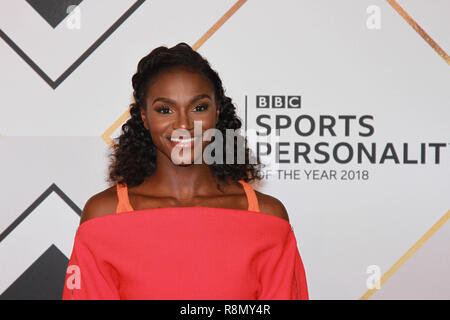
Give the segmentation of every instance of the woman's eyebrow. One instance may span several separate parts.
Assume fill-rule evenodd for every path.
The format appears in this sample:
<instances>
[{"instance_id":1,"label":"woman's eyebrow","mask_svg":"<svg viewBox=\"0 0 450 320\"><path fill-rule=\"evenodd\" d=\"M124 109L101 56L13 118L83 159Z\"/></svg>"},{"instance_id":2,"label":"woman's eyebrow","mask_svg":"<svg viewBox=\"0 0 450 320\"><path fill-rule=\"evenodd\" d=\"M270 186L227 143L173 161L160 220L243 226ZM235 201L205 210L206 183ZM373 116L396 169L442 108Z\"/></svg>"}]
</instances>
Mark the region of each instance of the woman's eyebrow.
<instances>
[{"instance_id":1,"label":"woman's eyebrow","mask_svg":"<svg viewBox=\"0 0 450 320\"><path fill-rule=\"evenodd\" d=\"M157 97L159 98L154 99L152 103L152 105L155 103L159 101L173 104L177 104L176 103L174 100L167 98L161 97ZM192 103L196 101L204 98L208 98L211 100L212 100L210 96L207 94L201 94L192 98L189 103Z\"/></svg>"}]
</instances>

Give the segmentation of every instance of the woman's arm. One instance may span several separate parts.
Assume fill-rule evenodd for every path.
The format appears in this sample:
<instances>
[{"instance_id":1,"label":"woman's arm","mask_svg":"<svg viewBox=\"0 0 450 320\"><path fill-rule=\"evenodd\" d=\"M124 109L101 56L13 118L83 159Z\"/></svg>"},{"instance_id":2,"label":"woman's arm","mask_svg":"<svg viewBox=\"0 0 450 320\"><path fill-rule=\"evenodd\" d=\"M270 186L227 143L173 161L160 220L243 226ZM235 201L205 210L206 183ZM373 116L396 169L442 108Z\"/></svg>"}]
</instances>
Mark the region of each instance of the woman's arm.
<instances>
[{"instance_id":1,"label":"woman's arm","mask_svg":"<svg viewBox=\"0 0 450 320\"><path fill-rule=\"evenodd\" d=\"M259 283L258 300L307 300L309 299L306 275L301 257L297 246L297 242L293 231L291 228L287 233L285 239L282 239L277 245L270 248L260 262L259 277Z\"/></svg>"},{"instance_id":2,"label":"woman's arm","mask_svg":"<svg viewBox=\"0 0 450 320\"><path fill-rule=\"evenodd\" d=\"M117 275L114 269L104 261L98 258L92 250L84 237L77 232L74 242L73 250L67 268L62 298L64 300L111 300L120 299L118 287Z\"/></svg>"}]
</instances>

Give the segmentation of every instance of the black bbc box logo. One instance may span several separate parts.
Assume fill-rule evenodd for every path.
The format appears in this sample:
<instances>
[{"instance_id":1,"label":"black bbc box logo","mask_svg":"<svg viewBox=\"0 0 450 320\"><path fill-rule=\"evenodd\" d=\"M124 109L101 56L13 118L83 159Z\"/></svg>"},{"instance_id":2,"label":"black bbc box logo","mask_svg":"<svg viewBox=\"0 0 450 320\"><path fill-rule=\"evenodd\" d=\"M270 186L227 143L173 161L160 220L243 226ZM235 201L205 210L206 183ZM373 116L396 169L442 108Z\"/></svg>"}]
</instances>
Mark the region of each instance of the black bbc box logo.
<instances>
[{"instance_id":1,"label":"black bbc box logo","mask_svg":"<svg viewBox=\"0 0 450 320\"><path fill-rule=\"evenodd\" d=\"M274 96L266 95L256 95L256 108L274 108L278 109L285 108L294 108L298 109L301 108L301 96L288 96L272 95Z\"/></svg>"}]
</instances>

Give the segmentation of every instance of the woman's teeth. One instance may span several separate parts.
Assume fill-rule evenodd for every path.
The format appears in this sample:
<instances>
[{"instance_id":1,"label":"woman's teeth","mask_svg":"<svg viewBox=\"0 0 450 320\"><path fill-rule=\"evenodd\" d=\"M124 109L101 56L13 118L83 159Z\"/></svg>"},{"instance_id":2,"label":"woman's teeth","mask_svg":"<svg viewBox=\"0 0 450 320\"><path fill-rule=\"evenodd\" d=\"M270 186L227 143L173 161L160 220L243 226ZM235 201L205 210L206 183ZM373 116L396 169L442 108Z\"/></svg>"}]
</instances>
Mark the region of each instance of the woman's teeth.
<instances>
[{"instance_id":1,"label":"woman's teeth","mask_svg":"<svg viewBox=\"0 0 450 320\"><path fill-rule=\"evenodd\" d=\"M195 137L186 139L171 138L171 141L176 142L181 142L186 143L194 141Z\"/></svg>"}]
</instances>

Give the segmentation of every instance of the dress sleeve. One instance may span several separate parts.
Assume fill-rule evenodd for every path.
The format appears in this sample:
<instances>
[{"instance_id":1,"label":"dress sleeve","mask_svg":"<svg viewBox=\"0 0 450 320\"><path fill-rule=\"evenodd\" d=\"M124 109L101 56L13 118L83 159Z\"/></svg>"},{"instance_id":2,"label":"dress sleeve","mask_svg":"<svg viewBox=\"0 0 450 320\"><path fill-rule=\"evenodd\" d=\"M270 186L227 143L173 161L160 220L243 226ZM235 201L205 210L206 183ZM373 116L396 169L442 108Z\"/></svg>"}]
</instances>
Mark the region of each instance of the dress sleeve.
<instances>
[{"instance_id":1,"label":"dress sleeve","mask_svg":"<svg viewBox=\"0 0 450 320\"><path fill-rule=\"evenodd\" d=\"M74 242L72 253L67 267L62 298L64 300L113 300L120 299L117 277L112 267L105 261L94 255L92 246L89 246L88 242L77 232Z\"/></svg>"},{"instance_id":2,"label":"dress sleeve","mask_svg":"<svg viewBox=\"0 0 450 320\"><path fill-rule=\"evenodd\" d=\"M306 276L304 268L297 245L297 242L293 230L290 229L286 238L269 249L262 261L259 272L259 281L258 300L309 300Z\"/></svg>"}]
</instances>

